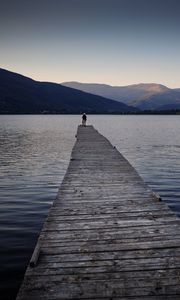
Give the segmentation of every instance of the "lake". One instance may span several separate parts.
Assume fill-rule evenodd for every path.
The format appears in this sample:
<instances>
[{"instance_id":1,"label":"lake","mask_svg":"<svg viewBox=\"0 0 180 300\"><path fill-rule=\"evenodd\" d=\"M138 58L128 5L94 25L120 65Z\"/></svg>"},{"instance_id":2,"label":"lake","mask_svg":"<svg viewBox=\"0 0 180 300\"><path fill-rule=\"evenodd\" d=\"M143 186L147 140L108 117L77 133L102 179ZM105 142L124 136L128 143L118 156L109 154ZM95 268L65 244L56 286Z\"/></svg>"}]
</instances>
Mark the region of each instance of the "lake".
<instances>
[{"instance_id":1,"label":"lake","mask_svg":"<svg viewBox=\"0 0 180 300\"><path fill-rule=\"evenodd\" d=\"M82 121L80 115L20 115L16 116L6 115L0 117L0 229L1 233L0 238L1 247L0 252L0 290L1 300L7 300L14 299L35 245L37 238L50 207L55 197L68 165L72 148L75 142L75 136L78 124ZM125 156L154 191L158 192L162 198L179 216L180 213L180 116L150 115L115 115L88 115L88 124L92 124L97 130L109 139L114 146Z\"/></svg>"}]
</instances>

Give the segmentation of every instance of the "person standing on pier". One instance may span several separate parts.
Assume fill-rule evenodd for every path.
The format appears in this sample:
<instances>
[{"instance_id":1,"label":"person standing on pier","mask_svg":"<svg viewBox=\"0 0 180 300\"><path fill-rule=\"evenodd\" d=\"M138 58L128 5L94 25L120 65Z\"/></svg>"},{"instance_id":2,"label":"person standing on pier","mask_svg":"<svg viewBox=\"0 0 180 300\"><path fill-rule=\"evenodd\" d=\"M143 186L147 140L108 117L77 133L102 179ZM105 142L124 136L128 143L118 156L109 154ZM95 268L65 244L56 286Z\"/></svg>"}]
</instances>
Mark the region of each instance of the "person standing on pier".
<instances>
[{"instance_id":1,"label":"person standing on pier","mask_svg":"<svg viewBox=\"0 0 180 300\"><path fill-rule=\"evenodd\" d=\"M87 117L85 113L83 113L82 118L82 125L85 126L86 126Z\"/></svg>"}]
</instances>

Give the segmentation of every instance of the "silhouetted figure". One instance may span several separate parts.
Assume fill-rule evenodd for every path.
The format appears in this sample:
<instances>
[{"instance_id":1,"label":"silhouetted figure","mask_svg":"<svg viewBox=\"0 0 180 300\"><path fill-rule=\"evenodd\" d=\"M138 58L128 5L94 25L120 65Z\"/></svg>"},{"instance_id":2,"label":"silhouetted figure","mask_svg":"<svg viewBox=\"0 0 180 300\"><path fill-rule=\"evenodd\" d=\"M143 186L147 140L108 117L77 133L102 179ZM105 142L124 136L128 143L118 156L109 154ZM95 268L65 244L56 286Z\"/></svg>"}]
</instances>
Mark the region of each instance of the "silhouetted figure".
<instances>
[{"instance_id":1,"label":"silhouetted figure","mask_svg":"<svg viewBox=\"0 0 180 300\"><path fill-rule=\"evenodd\" d=\"M86 126L87 117L85 113L83 113L82 118L82 125L85 126Z\"/></svg>"}]
</instances>

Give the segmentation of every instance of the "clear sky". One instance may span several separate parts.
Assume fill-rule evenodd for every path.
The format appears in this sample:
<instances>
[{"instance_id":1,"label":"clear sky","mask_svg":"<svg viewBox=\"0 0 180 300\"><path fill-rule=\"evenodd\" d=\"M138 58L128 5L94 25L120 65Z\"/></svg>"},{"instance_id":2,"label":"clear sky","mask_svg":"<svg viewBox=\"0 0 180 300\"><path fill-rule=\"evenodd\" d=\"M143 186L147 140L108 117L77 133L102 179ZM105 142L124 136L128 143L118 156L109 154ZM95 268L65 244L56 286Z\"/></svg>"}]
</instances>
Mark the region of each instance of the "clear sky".
<instances>
[{"instance_id":1,"label":"clear sky","mask_svg":"<svg viewBox=\"0 0 180 300\"><path fill-rule=\"evenodd\" d=\"M124 85L145 82L152 82L161 83L173 88L180 87L180 0L0 0L0 67L17 72L41 81L52 81L56 82L71 81L105 83L115 85Z\"/></svg>"}]
</instances>

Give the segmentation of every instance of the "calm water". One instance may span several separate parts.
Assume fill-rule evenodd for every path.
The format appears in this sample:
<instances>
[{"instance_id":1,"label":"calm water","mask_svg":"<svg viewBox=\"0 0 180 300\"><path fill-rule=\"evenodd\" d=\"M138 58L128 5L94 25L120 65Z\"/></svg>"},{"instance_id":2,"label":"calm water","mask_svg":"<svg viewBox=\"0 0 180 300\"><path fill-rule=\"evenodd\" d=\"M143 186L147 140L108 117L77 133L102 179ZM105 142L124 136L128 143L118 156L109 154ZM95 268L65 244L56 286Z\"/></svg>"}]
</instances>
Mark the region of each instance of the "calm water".
<instances>
[{"instance_id":1,"label":"calm water","mask_svg":"<svg viewBox=\"0 0 180 300\"><path fill-rule=\"evenodd\" d=\"M71 152L75 139L76 130L80 120L81 116L0 116L0 233L0 244L0 277L1 299L14 299L26 267L31 255L41 228L50 206L56 195L59 186L68 165ZM180 130L180 116L88 116L88 122L93 125L114 144L139 172L144 179L154 190L158 192L161 196L176 213L180 215L180 140L179 136Z\"/></svg>"}]
</instances>

